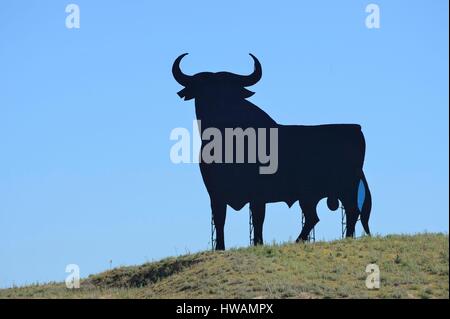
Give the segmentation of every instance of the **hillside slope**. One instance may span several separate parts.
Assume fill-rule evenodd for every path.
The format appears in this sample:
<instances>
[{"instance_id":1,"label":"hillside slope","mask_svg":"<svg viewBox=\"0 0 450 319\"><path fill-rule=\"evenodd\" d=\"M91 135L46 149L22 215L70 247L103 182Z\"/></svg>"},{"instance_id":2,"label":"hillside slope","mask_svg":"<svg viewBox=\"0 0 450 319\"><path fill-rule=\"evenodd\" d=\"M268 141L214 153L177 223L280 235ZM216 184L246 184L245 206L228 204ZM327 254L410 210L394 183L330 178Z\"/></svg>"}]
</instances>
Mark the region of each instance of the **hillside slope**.
<instances>
[{"instance_id":1,"label":"hillside slope","mask_svg":"<svg viewBox=\"0 0 450 319\"><path fill-rule=\"evenodd\" d=\"M416 235L400 235L300 244L271 245L230 250L223 252L205 252L166 259L156 262L135 266L118 268L88 277L82 281L80 289L68 290L63 283L55 283L0 290L0 298L449 298L449 239L447 234L420 234ZM377 290L370 290L365 287L366 265L374 263L380 267L381 287Z\"/></svg>"}]
</instances>

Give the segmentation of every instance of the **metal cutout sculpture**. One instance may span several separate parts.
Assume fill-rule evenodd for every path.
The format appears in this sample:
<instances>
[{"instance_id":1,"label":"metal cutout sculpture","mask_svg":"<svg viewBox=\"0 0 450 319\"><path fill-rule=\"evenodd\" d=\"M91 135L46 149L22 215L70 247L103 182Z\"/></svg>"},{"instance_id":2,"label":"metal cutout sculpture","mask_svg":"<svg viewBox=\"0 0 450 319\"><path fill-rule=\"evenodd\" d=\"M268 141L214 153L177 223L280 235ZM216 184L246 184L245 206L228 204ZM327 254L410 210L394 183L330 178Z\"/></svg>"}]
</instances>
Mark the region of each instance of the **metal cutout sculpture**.
<instances>
[{"instance_id":1,"label":"metal cutout sculpture","mask_svg":"<svg viewBox=\"0 0 450 319\"><path fill-rule=\"evenodd\" d=\"M339 199L345 208L346 218L346 237L353 237L356 223L359 217L366 234L370 235L369 222L371 207L371 194L363 170L365 151L365 140L359 124L333 124L312 126L298 125L284 125L276 123L269 115L246 99L254 94L246 88L256 84L262 76L262 67L257 58L250 54L254 61L254 71L249 75L239 75L227 72L204 72L186 76L180 69L180 62L186 53L177 58L173 64L172 71L175 80L184 87L177 95L186 100L195 99L195 109L202 141L200 152L202 156L206 154L213 158L206 161L201 159L199 164L203 180L210 197L212 213L217 237L215 249L225 250L224 231L227 205L238 211L249 202L254 230L254 245L263 244L263 226L265 215L265 204L272 202L284 202L290 207L298 200L306 221L296 242L307 240L309 233L319 220L316 209L318 202L327 197L327 207L333 211L339 208ZM210 143L213 137L230 135L235 132L243 133L244 139L240 144L234 141L239 137L231 135L233 144L218 142L212 147ZM277 161L275 169L268 164L266 151L273 146L277 153ZM261 155L256 160L251 151ZM251 140L257 141L256 146L252 145Z\"/></svg>"}]
</instances>

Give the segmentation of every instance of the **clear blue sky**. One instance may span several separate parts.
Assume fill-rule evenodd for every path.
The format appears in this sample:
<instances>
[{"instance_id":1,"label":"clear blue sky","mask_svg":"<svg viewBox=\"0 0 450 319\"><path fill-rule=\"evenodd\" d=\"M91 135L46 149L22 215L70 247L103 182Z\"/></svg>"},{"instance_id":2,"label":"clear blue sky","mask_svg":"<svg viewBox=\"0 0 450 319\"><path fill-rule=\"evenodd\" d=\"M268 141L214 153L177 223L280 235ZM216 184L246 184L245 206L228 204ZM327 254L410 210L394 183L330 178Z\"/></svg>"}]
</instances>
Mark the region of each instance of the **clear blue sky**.
<instances>
[{"instance_id":1,"label":"clear blue sky","mask_svg":"<svg viewBox=\"0 0 450 319\"><path fill-rule=\"evenodd\" d=\"M448 232L449 216L448 1L377 1L381 10L381 28L377 30L365 28L365 1L75 1L81 8L81 28L69 30L65 26L67 1L8 0L0 4L0 286L65 279L65 265L76 262L84 276L107 269L111 259L114 266L136 264L167 256L208 249L210 230L209 200L196 164L172 165L168 153L174 142L169 140L170 131L176 127L190 128L195 115L193 101L183 102L176 94L181 88L171 76L171 64L180 53L189 52L182 65L186 73L225 70L242 74L251 72L253 65L248 53L253 52L263 64L263 79L251 89L257 93L250 99L282 124L360 123L367 140L365 170L373 197L371 228L377 234L431 232ZM297 204L290 209L285 204L269 204L264 233L266 242L294 240L300 232L300 211ZM225 239L227 247L248 245L248 209L239 212L228 210ZM340 213L331 212L322 201L319 205L320 222L316 228L317 239L334 239L340 237Z\"/></svg>"}]
</instances>

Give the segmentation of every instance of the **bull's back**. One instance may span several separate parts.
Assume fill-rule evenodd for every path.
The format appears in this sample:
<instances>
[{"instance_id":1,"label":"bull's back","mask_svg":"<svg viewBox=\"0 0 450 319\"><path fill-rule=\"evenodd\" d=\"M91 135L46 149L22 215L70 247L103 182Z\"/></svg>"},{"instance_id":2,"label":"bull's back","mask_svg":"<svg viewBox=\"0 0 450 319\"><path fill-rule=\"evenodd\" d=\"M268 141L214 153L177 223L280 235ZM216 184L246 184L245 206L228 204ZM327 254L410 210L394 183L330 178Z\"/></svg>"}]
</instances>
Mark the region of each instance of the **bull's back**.
<instances>
[{"instance_id":1,"label":"bull's back","mask_svg":"<svg viewBox=\"0 0 450 319\"><path fill-rule=\"evenodd\" d=\"M336 124L332 125L302 126L280 126L279 130L280 154L281 158L289 162L292 155L298 156L300 160L309 163L307 164L321 163L328 165L338 164L361 165L365 154L365 143L363 134L360 125L352 124Z\"/></svg>"},{"instance_id":2,"label":"bull's back","mask_svg":"<svg viewBox=\"0 0 450 319\"><path fill-rule=\"evenodd\" d=\"M335 188L340 187L339 182L344 177L361 170L364 159L365 147L364 137L360 125L346 124L337 124L335 125L301 126L289 126L279 125L278 130L278 170L273 174L260 174L259 167L267 165L262 163L248 164L209 164L201 163L200 167L204 181L209 193L215 198L219 198L234 208L239 209L252 200L267 202L286 201L289 205L309 192L324 192L320 196Z\"/></svg>"},{"instance_id":3,"label":"bull's back","mask_svg":"<svg viewBox=\"0 0 450 319\"><path fill-rule=\"evenodd\" d=\"M299 187L311 188L312 185L322 189L329 185L334 188L335 182L340 180L346 176L353 175L362 170L365 153L365 143L363 134L359 125L349 124L337 124L333 125L303 126L280 126L279 174Z\"/></svg>"}]
</instances>

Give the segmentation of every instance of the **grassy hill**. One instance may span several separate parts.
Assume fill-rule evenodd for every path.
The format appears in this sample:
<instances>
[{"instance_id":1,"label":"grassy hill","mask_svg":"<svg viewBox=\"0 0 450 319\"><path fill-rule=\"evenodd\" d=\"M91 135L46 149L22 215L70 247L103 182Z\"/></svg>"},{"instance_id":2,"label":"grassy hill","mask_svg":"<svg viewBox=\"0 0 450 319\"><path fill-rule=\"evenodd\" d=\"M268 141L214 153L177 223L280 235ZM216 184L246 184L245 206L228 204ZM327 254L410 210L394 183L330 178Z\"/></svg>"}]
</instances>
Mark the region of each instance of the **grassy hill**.
<instances>
[{"instance_id":1,"label":"grassy hill","mask_svg":"<svg viewBox=\"0 0 450 319\"><path fill-rule=\"evenodd\" d=\"M0 298L449 298L449 238L447 234L419 234L417 235L399 235L301 244L271 245L229 250L224 252L206 252L191 254L136 266L118 268L88 277L81 282L81 289L68 290L63 283L55 283L0 290ZM365 285L366 275L366 264L375 263L380 267L381 287L377 290L368 290Z\"/></svg>"}]
</instances>

